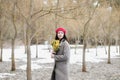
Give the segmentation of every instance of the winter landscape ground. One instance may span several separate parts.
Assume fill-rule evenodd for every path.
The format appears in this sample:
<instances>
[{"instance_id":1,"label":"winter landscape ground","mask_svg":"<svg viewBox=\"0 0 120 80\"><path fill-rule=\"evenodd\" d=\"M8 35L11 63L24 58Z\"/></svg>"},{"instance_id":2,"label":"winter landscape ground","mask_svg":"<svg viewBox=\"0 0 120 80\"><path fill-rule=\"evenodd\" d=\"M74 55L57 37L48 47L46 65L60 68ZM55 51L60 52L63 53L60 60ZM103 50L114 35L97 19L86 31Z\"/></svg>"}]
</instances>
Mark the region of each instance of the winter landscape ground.
<instances>
[{"instance_id":1,"label":"winter landscape ground","mask_svg":"<svg viewBox=\"0 0 120 80\"><path fill-rule=\"evenodd\" d=\"M77 48L76 51L76 55L75 53L75 49L73 48L71 48L70 67L70 71L69 76L70 74L70 80L120 80L120 54L116 52L116 47L114 46L111 47L111 64L107 64L107 54L105 54L105 50L104 47L100 46L98 46L97 49L97 57L96 54L96 49L94 48L90 48L88 53L88 50L86 50L86 66L87 72L82 72L82 48ZM24 52L24 47L22 46L18 46L17 48L16 46L15 52L16 70L17 71L10 71L11 69L11 49L7 48L8 49L3 49L3 62L0 62L0 80L26 80L26 57L27 57L25 53ZM38 49L39 55L38 53L39 58L35 58L36 54L36 46L32 45L34 46L31 46L32 68L32 80L50 80L51 75L54 63L54 61L55 60L51 59L49 50L47 50L47 46L45 45L40 45L38 46L39 50Z\"/></svg>"}]
</instances>

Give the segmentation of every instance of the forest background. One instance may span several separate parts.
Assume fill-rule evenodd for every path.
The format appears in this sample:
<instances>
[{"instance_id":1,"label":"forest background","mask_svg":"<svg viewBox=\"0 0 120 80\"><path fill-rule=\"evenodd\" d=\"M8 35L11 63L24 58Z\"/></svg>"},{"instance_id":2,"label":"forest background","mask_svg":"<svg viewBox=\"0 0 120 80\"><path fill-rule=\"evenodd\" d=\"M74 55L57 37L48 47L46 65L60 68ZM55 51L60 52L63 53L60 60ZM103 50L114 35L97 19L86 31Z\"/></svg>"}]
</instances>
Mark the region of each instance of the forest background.
<instances>
[{"instance_id":1,"label":"forest background","mask_svg":"<svg viewBox=\"0 0 120 80\"><path fill-rule=\"evenodd\" d=\"M67 36L70 43L71 44L82 44L83 46L83 66L82 71L86 71L85 64L85 49L88 47L97 47L97 45L103 45L108 46L108 63L112 63L110 61L110 46L113 45L119 46L115 49L120 52L120 4L120 0L0 0L0 49L1 47L0 61L2 61L2 52L3 48L12 48L12 66L11 70L15 70L14 49L17 46L24 45L25 47L25 53L27 53L27 76L28 80L32 79L31 78L31 65L30 46L34 44L38 45L39 44L44 44L47 40L48 44L53 40L55 36L55 29L59 27L64 27L67 31Z\"/></svg>"}]
</instances>

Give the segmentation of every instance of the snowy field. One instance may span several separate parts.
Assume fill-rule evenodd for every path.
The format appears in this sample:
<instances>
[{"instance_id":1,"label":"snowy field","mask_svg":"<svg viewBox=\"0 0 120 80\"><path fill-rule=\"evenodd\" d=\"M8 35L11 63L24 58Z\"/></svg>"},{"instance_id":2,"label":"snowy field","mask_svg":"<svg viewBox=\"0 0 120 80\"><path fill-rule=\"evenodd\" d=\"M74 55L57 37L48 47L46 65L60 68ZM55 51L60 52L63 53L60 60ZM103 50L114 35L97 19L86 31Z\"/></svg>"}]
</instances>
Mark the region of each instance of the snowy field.
<instances>
[{"instance_id":1,"label":"snowy field","mask_svg":"<svg viewBox=\"0 0 120 80\"><path fill-rule=\"evenodd\" d=\"M49 50L47 48L49 47L46 45L39 45L38 48L38 59L36 59L35 58L36 56L36 46L35 45L31 46L31 58L36 60L33 60L32 61L32 71L43 68L52 68L52 66L47 66L41 65L41 66L37 64L41 64L52 63L55 61L52 59L51 59ZM97 57L96 54L96 49L94 48L90 48L88 52L88 50L86 50L86 62L96 63L103 62L106 58L107 60L108 55L105 54L105 48L101 46L98 46L97 49ZM26 58L27 56L24 52L24 47L22 46L18 46L17 48L16 46L15 53L15 61L18 62L23 61L24 63L18 67L15 68L19 69L26 70L26 60L27 62ZM75 53L75 49L73 48L71 48L70 64L81 65L83 64L81 64L82 62L82 48L77 48L76 51L76 55ZM3 62L9 62L10 64L11 58L11 49L3 49ZM13 73L0 72L0 80L6 78L4 77L9 77L14 76L17 74ZM120 54L118 53L116 53L116 46L111 46L111 58L120 58L120 57L116 57ZM72 47L75 45L71 45ZM81 46L80 44L79 47Z\"/></svg>"}]
</instances>

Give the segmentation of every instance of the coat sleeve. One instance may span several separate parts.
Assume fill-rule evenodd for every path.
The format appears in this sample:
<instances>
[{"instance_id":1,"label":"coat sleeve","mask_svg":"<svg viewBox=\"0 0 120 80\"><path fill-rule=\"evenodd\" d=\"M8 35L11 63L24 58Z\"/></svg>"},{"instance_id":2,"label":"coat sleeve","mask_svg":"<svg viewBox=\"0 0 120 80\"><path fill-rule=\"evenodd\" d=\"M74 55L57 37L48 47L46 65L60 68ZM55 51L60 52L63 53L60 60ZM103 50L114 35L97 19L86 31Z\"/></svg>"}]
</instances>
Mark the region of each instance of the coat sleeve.
<instances>
[{"instance_id":1,"label":"coat sleeve","mask_svg":"<svg viewBox=\"0 0 120 80\"><path fill-rule=\"evenodd\" d=\"M62 62L63 61L67 61L69 58L70 52L70 48L68 43L66 42L64 42L64 46L63 51L60 52L62 52L61 55L55 55L54 59L55 57L55 61Z\"/></svg>"}]
</instances>

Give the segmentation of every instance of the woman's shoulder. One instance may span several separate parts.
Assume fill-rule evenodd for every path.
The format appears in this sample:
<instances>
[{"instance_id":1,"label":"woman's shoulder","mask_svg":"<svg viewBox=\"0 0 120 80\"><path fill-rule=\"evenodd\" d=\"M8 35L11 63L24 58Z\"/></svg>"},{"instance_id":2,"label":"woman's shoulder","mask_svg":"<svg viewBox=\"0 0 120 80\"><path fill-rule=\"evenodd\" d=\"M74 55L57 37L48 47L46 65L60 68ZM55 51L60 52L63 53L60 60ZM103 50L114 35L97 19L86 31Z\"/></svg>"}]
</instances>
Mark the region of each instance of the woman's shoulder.
<instances>
[{"instance_id":1,"label":"woman's shoulder","mask_svg":"<svg viewBox=\"0 0 120 80\"><path fill-rule=\"evenodd\" d=\"M69 45L68 41L67 40L63 40L62 43L65 45Z\"/></svg>"}]
</instances>

